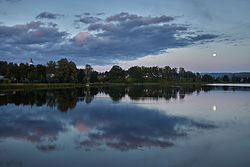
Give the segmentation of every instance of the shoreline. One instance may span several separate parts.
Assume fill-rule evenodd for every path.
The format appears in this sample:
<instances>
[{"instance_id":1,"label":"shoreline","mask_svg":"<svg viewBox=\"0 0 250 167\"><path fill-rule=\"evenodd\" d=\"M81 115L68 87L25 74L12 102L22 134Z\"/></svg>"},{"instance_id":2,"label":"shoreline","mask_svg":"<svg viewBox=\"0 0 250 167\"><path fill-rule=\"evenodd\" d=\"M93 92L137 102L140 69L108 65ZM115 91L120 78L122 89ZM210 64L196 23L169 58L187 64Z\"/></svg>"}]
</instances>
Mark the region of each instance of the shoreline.
<instances>
[{"instance_id":1,"label":"shoreline","mask_svg":"<svg viewBox=\"0 0 250 167\"><path fill-rule=\"evenodd\" d=\"M92 87L113 86L138 86L142 85L149 86L160 85L165 86L169 86L194 85L202 85L206 83L188 83L190 82L184 83L173 82L170 82L166 83L90 83L88 87L86 84L74 83L32 83L34 84L26 83L16 83L4 84L0 84L0 90L7 90L25 89L48 89L67 88L73 88Z\"/></svg>"},{"instance_id":2,"label":"shoreline","mask_svg":"<svg viewBox=\"0 0 250 167\"><path fill-rule=\"evenodd\" d=\"M243 86L244 88L244 84L233 83L214 83L194 82L162 82L158 83L154 82L156 83L90 83L89 85L78 83L32 83L34 84L26 83L14 83L4 84L0 84L0 90L18 90L37 89L58 89L77 88L97 87L104 87L111 86L109 87L116 86L185 86L189 85L210 86L234 86L234 84L236 84L238 86Z\"/></svg>"}]
</instances>

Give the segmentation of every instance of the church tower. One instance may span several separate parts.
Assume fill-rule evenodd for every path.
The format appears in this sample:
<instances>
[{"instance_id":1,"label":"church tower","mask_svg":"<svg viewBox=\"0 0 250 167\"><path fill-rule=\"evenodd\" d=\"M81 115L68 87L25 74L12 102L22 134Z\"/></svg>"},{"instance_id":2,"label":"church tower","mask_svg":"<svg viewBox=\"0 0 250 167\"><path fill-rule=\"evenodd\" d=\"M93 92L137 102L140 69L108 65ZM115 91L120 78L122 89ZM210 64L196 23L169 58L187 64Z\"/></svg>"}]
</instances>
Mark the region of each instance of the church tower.
<instances>
[{"instance_id":1,"label":"church tower","mask_svg":"<svg viewBox=\"0 0 250 167\"><path fill-rule=\"evenodd\" d=\"M32 65L33 65L33 64L32 57L29 64Z\"/></svg>"}]
</instances>

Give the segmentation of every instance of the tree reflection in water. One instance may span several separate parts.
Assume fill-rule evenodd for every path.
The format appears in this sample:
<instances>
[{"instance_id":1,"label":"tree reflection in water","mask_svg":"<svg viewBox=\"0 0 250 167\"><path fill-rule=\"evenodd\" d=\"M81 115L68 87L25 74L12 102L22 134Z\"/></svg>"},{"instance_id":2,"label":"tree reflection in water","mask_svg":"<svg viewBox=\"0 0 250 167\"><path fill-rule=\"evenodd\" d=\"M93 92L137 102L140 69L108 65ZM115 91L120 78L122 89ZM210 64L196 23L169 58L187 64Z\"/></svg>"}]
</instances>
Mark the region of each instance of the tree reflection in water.
<instances>
[{"instance_id":1,"label":"tree reflection in water","mask_svg":"<svg viewBox=\"0 0 250 167\"><path fill-rule=\"evenodd\" d=\"M167 100L173 99L177 99L177 95L181 99L185 98L185 95L191 94L196 91L197 93L202 90L207 91L213 88L211 87L200 87L194 86L178 87L144 86L115 86L113 87L93 87L87 88L65 89L53 89L45 90L11 91L3 92L0 97L0 105L5 105L9 104L22 105L41 106L46 105L50 107L57 107L57 109L63 112L67 112L70 109L74 109L77 103L83 101L88 104L91 103L95 96L99 93L104 93L110 96L113 101L118 101L122 99L127 93L131 100L142 100L146 98L151 98L156 100L160 98L163 98Z\"/></svg>"},{"instance_id":2,"label":"tree reflection in water","mask_svg":"<svg viewBox=\"0 0 250 167\"><path fill-rule=\"evenodd\" d=\"M177 87L172 88L128 87L116 87L115 91L109 88L70 89L58 90L43 90L24 92L10 92L1 97L1 105L12 103L19 105L32 103L38 106L45 105L52 107L57 106L58 110L65 112L69 109L73 109L79 101L84 101L87 103L75 108L74 112L70 112L66 115L60 112L53 112L47 110L36 108L36 112L13 112L6 110L0 111L0 139L4 139L13 138L19 140L26 140L36 144L36 148L44 152L57 150L59 134L63 134L72 130L73 126L78 135L68 143L75 145L75 148L89 151L93 149L103 149L110 148L122 151L132 150L141 148L156 147L165 148L173 146L176 139L186 137L189 130L196 129L201 129L206 130L216 128L216 126L210 123L197 121L185 117L179 116L168 115L157 110L143 108L135 105L131 105L120 103L118 105L105 101L99 101L93 105L87 105L98 92L109 94L113 100L118 100L127 94L132 99L143 99L147 97L171 99L172 98L177 98L178 94L187 94L196 91L196 89L189 89Z\"/></svg>"}]
</instances>

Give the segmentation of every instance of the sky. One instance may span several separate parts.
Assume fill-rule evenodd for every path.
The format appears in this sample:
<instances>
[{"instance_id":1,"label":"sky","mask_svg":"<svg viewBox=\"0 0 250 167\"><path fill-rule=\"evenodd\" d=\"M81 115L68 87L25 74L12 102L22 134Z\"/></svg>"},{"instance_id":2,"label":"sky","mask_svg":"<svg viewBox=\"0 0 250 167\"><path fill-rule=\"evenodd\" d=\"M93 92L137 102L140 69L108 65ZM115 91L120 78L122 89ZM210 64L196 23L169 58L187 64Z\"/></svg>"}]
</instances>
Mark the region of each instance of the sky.
<instances>
[{"instance_id":1,"label":"sky","mask_svg":"<svg viewBox=\"0 0 250 167\"><path fill-rule=\"evenodd\" d=\"M158 66L183 67L188 70L196 72L235 72L250 71L250 0L244 0L134 0L73 0L69 1L65 0L0 0L0 61L5 61L17 63L28 62L32 57L34 64L46 64L49 60L57 61L62 58L66 58L71 61L75 62L78 68L84 67L86 64L90 64L96 71L105 71L110 69L114 65L118 65L127 70L130 66Z\"/></svg>"}]
</instances>

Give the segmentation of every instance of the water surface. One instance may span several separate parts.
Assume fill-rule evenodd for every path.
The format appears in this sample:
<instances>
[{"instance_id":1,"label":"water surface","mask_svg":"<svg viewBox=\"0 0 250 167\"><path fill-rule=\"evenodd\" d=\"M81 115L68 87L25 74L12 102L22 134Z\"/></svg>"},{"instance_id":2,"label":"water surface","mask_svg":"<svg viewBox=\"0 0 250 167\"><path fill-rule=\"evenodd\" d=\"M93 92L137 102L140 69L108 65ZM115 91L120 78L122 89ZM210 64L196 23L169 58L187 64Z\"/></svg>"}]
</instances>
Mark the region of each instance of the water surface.
<instances>
[{"instance_id":1,"label":"water surface","mask_svg":"<svg viewBox=\"0 0 250 167\"><path fill-rule=\"evenodd\" d=\"M73 89L37 90L21 91L0 91L0 166L63 166L111 166L136 166L177 166L232 167L237 166L246 167L250 166L250 133L249 129L250 125L250 88L242 87L205 87L195 86L177 87L143 86L125 87L108 87Z\"/></svg>"}]
</instances>

